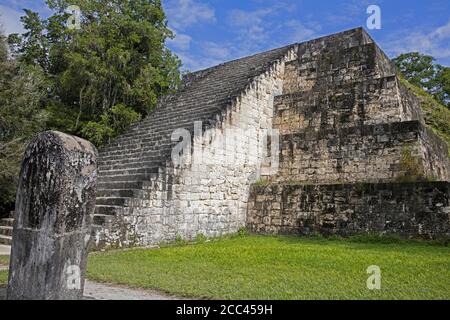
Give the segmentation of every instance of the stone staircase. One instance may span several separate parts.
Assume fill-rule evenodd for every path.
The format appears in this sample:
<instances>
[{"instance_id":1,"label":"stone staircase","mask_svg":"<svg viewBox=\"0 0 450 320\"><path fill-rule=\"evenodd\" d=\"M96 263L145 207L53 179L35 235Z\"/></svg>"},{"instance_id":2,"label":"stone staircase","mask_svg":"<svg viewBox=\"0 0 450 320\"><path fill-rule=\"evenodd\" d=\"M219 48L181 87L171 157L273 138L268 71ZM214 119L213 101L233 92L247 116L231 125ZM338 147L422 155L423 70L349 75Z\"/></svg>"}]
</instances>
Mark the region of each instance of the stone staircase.
<instances>
[{"instance_id":1,"label":"stone staircase","mask_svg":"<svg viewBox=\"0 0 450 320\"><path fill-rule=\"evenodd\" d=\"M11 213L9 218L0 219L0 244L5 245L9 245L9 247L12 243L12 239L13 225L14 219L12 218L13 214Z\"/></svg>"},{"instance_id":2,"label":"stone staircase","mask_svg":"<svg viewBox=\"0 0 450 320\"><path fill-rule=\"evenodd\" d=\"M203 125L202 130L219 125L225 115L226 109L231 103L251 81L255 77L264 72L290 50L293 46L288 46L234 61L203 71L189 75L184 79L183 86L177 93L163 99L155 110L143 120L101 151L99 157L99 174L96 210L93 218L94 230L97 240L104 237L103 232L122 227L115 225L117 215L129 216L140 207L142 202L148 200L148 191L152 186L151 181L163 173L170 158L172 148L176 143L171 141L171 134L177 129L182 128L188 130L192 134L194 130L194 121L201 121Z\"/></svg>"}]
</instances>

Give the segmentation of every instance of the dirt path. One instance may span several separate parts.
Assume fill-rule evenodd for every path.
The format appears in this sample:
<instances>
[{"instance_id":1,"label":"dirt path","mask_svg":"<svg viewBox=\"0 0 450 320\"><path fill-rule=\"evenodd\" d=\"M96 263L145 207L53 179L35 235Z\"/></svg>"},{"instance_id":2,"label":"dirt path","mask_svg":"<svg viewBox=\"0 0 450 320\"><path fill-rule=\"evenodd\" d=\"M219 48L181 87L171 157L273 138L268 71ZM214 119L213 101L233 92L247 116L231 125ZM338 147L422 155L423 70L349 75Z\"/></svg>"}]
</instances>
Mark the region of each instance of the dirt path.
<instances>
[{"instance_id":1,"label":"dirt path","mask_svg":"<svg viewBox=\"0 0 450 320\"><path fill-rule=\"evenodd\" d=\"M182 298L172 296L155 290L133 289L122 286L107 284L103 284L90 281L87 280L85 284L84 295L84 300L181 300ZM6 297L6 287L0 287L0 300L4 300ZM8 269L6 266L0 265L0 270L4 270Z\"/></svg>"},{"instance_id":2,"label":"dirt path","mask_svg":"<svg viewBox=\"0 0 450 320\"><path fill-rule=\"evenodd\" d=\"M164 293L154 290L132 289L121 286L117 286L108 284L102 284L89 281L86 281L84 293L85 299L96 300L180 300L180 298L168 295Z\"/></svg>"}]
</instances>

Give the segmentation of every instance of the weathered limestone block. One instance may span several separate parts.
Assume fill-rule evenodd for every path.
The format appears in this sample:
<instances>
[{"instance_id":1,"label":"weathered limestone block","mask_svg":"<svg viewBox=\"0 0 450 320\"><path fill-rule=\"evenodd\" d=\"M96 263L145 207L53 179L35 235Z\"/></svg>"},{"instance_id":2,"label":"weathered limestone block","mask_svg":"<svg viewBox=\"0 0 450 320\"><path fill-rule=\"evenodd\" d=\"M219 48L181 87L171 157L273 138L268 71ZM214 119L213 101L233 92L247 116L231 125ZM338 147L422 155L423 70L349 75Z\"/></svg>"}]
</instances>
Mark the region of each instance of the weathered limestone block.
<instances>
[{"instance_id":1,"label":"weathered limestone block","mask_svg":"<svg viewBox=\"0 0 450 320\"><path fill-rule=\"evenodd\" d=\"M32 141L26 149L22 164L16 202L15 218L10 265L10 271L7 298L11 300L22 299L81 299L83 292L87 253L90 241L91 215L94 211L97 173L97 151L92 144L82 139L57 132L49 131L41 134Z\"/></svg>"},{"instance_id":2,"label":"weathered limestone block","mask_svg":"<svg viewBox=\"0 0 450 320\"><path fill-rule=\"evenodd\" d=\"M247 215L247 228L253 232L267 234L287 234L308 235L316 233L345 236L370 233L399 235L408 238L438 239L450 237L450 183L445 181L438 182L390 183L369 183L309 185L293 184L271 184L264 186L252 186Z\"/></svg>"}]
</instances>

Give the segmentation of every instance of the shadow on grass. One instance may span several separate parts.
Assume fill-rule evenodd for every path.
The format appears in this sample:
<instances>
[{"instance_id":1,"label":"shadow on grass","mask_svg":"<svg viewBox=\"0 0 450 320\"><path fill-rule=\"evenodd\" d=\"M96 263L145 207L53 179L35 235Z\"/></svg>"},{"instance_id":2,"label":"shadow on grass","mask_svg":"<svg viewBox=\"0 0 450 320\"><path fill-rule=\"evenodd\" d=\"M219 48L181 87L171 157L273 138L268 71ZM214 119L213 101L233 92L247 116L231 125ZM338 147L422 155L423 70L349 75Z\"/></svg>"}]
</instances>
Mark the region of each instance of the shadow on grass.
<instances>
[{"instance_id":1,"label":"shadow on grass","mask_svg":"<svg viewBox=\"0 0 450 320\"><path fill-rule=\"evenodd\" d=\"M407 247L425 247L423 246L446 248L450 248L450 243L449 238L445 238L433 240L413 239L406 239L399 236L392 235L374 234L358 235L346 237L333 235L328 237L318 234L307 236L295 235L273 236L266 235L268 237L272 237L280 242L292 245L309 243L317 245L326 246L333 245L344 246L350 249L357 250L363 250L378 249L382 246L384 250L388 249L396 250L400 247L404 248Z\"/></svg>"}]
</instances>

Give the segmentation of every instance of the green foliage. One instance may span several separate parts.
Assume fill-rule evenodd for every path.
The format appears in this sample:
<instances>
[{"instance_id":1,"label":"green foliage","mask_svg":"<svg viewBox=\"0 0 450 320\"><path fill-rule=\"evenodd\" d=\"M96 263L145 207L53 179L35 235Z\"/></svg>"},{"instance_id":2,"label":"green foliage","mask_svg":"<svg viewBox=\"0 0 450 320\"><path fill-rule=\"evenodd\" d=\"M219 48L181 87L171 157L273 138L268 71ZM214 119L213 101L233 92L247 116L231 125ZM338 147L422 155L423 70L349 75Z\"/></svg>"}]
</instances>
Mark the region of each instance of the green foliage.
<instances>
[{"instance_id":1,"label":"green foliage","mask_svg":"<svg viewBox=\"0 0 450 320\"><path fill-rule=\"evenodd\" d=\"M270 184L270 180L267 178L262 178L260 179L253 184L256 186L266 186Z\"/></svg>"},{"instance_id":2,"label":"green foliage","mask_svg":"<svg viewBox=\"0 0 450 320\"><path fill-rule=\"evenodd\" d=\"M21 160L26 144L24 139L17 139L7 142L0 142L0 218L8 216L9 211L13 210L15 199Z\"/></svg>"},{"instance_id":3,"label":"green foliage","mask_svg":"<svg viewBox=\"0 0 450 320\"><path fill-rule=\"evenodd\" d=\"M204 234L200 233L196 235L195 240L196 243L205 243L207 241L207 237Z\"/></svg>"},{"instance_id":4,"label":"green foliage","mask_svg":"<svg viewBox=\"0 0 450 320\"><path fill-rule=\"evenodd\" d=\"M165 47L165 40L174 36L167 26L167 21L160 1L119 0L107 1L73 0L48 0L47 4L53 13L48 19L41 19L37 13L27 10L22 20L26 32L21 35L10 35L9 42L14 54L21 63L40 67L45 73L50 82L48 86L49 95L46 104L52 112L47 126L71 133L78 134L88 139L94 137L94 143L104 143L108 138L124 131L124 124L131 121L113 121L112 134L102 117L116 113L112 109L122 105L142 115L146 115L155 107L158 98L176 89L180 81L180 60ZM65 10L70 4L80 7L81 16L79 29L68 28L66 24L70 16ZM70 117L59 117L67 113Z\"/></svg>"},{"instance_id":5,"label":"green foliage","mask_svg":"<svg viewBox=\"0 0 450 320\"><path fill-rule=\"evenodd\" d=\"M408 145L403 147L401 155L400 168L402 175L397 178L397 181L406 182L411 182L427 180L426 179L423 172L423 168L420 157L414 155L413 152L412 147Z\"/></svg>"},{"instance_id":6,"label":"green foliage","mask_svg":"<svg viewBox=\"0 0 450 320\"><path fill-rule=\"evenodd\" d=\"M419 99L421 103L421 107L424 112L425 116L425 121L429 127L445 141L450 147L450 110L436 101L433 97L422 89L410 83L402 77L400 77L401 82L416 95ZM449 150L449 157L450 155L450 148Z\"/></svg>"},{"instance_id":7,"label":"green foliage","mask_svg":"<svg viewBox=\"0 0 450 320\"><path fill-rule=\"evenodd\" d=\"M45 96L47 84L43 71L39 66L24 65L7 59L1 52L6 47L5 42L5 37L0 35L0 146L0 217L5 216L13 209L15 198L17 182L20 166L21 158L27 143L36 132L43 131L45 127L47 119L47 112L41 107Z\"/></svg>"},{"instance_id":8,"label":"green foliage","mask_svg":"<svg viewBox=\"0 0 450 320\"><path fill-rule=\"evenodd\" d=\"M13 34L8 37L8 41L19 60L20 61L28 65L39 65L43 70L47 70L48 66L48 51L49 45L48 40L45 34L46 22L40 18L38 13L28 9L24 9L25 15L20 18L21 21L26 32L21 36L17 34Z\"/></svg>"},{"instance_id":9,"label":"green foliage","mask_svg":"<svg viewBox=\"0 0 450 320\"><path fill-rule=\"evenodd\" d=\"M134 123L140 120L141 115L132 109L122 104L119 104L112 107L109 116L109 121L111 126L115 132L116 135L123 131Z\"/></svg>"},{"instance_id":10,"label":"green foliage","mask_svg":"<svg viewBox=\"0 0 450 320\"><path fill-rule=\"evenodd\" d=\"M47 4L52 13L44 20L37 13L26 9L21 19L25 32L21 34L12 34L7 37L0 35L0 215L12 208L21 154L27 142L35 133L49 129L56 130L81 136L100 146L124 131L130 125L149 113L155 107L158 98L176 89L180 81L180 60L165 46L166 40L174 36L168 28L161 1L122 0L102 1L80 0L47 0ZM77 5L81 10L80 29L69 29L67 23L70 16L65 10L71 5ZM8 45L14 60L8 60Z\"/></svg>"},{"instance_id":11,"label":"green foliage","mask_svg":"<svg viewBox=\"0 0 450 320\"><path fill-rule=\"evenodd\" d=\"M417 52L413 52L409 53L403 54L392 60L396 63L399 70L408 82L424 90L428 93L432 95L435 99L448 108L450 108L450 68L435 64L435 59L430 56L421 54Z\"/></svg>"},{"instance_id":12,"label":"green foliage","mask_svg":"<svg viewBox=\"0 0 450 320\"><path fill-rule=\"evenodd\" d=\"M119 105L113 106L109 112L101 116L101 120L98 122L90 121L82 125L82 135L98 146L100 146L108 142L121 133L128 127L140 119L140 114L128 107L120 103Z\"/></svg>"},{"instance_id":13,"label":"green foliage","mask_svg":"<svg viewBox=\"0 0 450 320\"><path fill-rule=\"evenodd\" d=\"M0 63L7 61L8 55L8 46L6 41L6 37L0 32Z\"/></svg>"},{"instance_id":14,"label":"green foliage","mask_svg":"<svg viewBox=\"0 0 450 320\"><path fill-rule=\"evenodd\" d=\"M97 122L90 121L86 123L83 127L82 132L83 136L93 143L98 146L102 145L108 141L113 137L114 132L112 128L108 124L103 121Z\"/></svg>"},{"instance_id":15,"label":"green foliage","mask_svg":"<svg viewBox=\"0 0 450 320\"><path fill-rule=\"evenodd\" d=\"M188 242L182 238L183 237L179 234L177 234L175 239L174 244L176 246L184 246L188 244Z\"/></svg>"},{"instance_id":16,"label":"green foliage","mask_svg":"<svg viewBox=\"0 0 450 320\"><path fill-rule=\"evenodd\" d=\"M435 98L439 101L444 104L450 109L450 68L448 67L443 67L441 66L436 78L436 88L434 94Z\"/></svg>"},{"instance_id":17,"label":"green foliage","mask_svg":"<svg viewBox=\"0 0 450 320\"><path fill-rule=\"evenodd\" d=\"M241 229L240 227L237 233L237 235L241 237L246 236L250 233L248 231L245 227L241 227Z\"/></svg>"}]
</instances>

